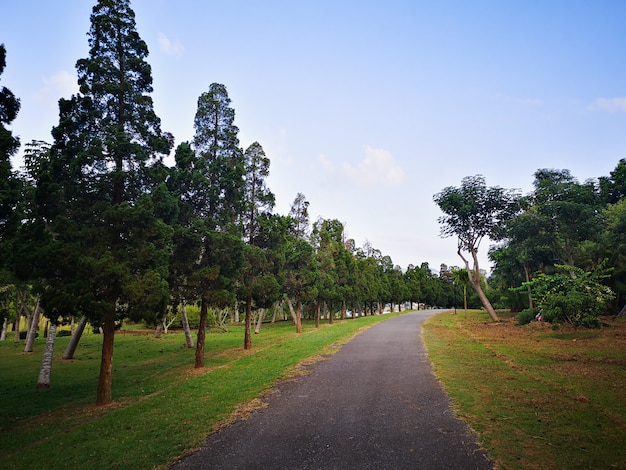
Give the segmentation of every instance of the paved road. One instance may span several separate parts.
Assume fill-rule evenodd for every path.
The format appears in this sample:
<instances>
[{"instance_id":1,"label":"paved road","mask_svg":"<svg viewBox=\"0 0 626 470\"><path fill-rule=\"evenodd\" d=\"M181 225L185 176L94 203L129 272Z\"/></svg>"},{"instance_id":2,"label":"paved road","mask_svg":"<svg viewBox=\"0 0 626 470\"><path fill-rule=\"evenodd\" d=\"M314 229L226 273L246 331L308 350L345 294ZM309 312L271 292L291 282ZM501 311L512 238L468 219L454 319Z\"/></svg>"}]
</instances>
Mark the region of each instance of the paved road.
<instances>
[{"instance_id":1,"label":"paved road","mask_svg":"<svg viewBox=\"0 0 626 470\"><path fill-rule=\"evenodd\" d=\"M171 470L209 469L491 469L493 465L477 445L469 428L454 416L449 399L433 375L420 335L422 321L435 312L426 311L403 315L383 322L367 330L350 341L330 359L313 365L311 374L295 381L282 384L269 399L269 406L246 421L239 421L208 437L202 449L172 466Z\"/></svg>"}]
</instances>

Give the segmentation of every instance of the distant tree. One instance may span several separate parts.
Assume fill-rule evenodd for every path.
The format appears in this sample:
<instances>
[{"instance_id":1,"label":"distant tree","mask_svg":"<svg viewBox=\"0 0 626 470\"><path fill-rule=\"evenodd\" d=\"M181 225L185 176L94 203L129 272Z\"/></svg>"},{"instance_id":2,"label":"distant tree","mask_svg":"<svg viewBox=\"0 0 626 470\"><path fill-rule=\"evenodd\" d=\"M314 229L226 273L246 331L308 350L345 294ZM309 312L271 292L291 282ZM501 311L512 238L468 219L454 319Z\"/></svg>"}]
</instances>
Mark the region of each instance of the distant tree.
<instances>
[{"instance_id":1,"label":"distant tree","mask_svg":"<svg viewBox=\"0 0 626 470\"><path fill-rule=\"evenodd\" d=\"M308 235L309 227L309 214L308 210L309 204L303 193L298 193L295 198L292 204L289 212L289 216L292 217L295 222L293 226L293 232L296 237L300 238L304 238Z\"/></svg>"},{"instance_id":2,"label":"distant tree","mask_svg":"<svg viewBox=\"0 0 626 470\"><path fill-rule=\"evenodd\" d=\"M599 179L600 191L603 202L610 204L614 204L626 197L626 158L621 158L615 169L610 172L610 176L606 177L600 177Z\"/></svg>"},{"instance_id":3,"label":"distant tree","mask_svg":"<svg viewBox=\"0 0 626 470\"><path fill-rule=\"evenodd\" d=\"M467 286L470 282L469 283L468 271L465 269L456 269L452 271L452 278L455 284L455 285L462 286L463 293L464 309L465 315L467 312L468 305L467 300Z\"/></svg>"},{"instance_id":4,"label":"distant tree","mask_svg":"<svg viewBox=\"0 0 626 470\"><path fill-rule=\"evenodd\" d=\"M518 210L519 195L516 191L503 189L498 187L487 187L483 176L478 175L471 177L464 177L460 187L447 187L434 196L434 200L440 208L444 214L438 220L442 227L442 237L457 236L458 241L457 252L465 264L470 282L477 293L483 305L492 319L498 321L498 316L482 288L480 284L481 277L478 258L478 250L483 239L487 237L494 241L502 239L506 222L514 216ZM473 261L473 266L470 270L469 260L462 253L468 253Z\"/></svg>"},{"instance_id":5,"label":"distant tree","mask_svg":"<svg viewBox=\"0 0 626 470\"><path fill-rule=\"evenodd\" d=\"M258 142L254 142L244 151L244 179L245 187L243 216L244 236L248 243L252 244L260 229L259 215L271 213L275 203L275 196L267 187L266 179L269 175L270 159L266 155L262 147Z\"/></svg>"}]
</instances>

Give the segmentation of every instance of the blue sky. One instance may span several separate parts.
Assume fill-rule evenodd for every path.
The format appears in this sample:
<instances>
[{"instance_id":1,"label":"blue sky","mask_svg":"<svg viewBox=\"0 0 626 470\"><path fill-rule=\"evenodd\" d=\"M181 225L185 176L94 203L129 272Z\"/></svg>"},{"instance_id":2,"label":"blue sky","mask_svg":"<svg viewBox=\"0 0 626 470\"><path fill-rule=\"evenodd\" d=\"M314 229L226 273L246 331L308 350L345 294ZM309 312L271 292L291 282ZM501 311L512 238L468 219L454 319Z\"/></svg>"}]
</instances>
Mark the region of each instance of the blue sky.
<instances>
[{"instance_id":1,"label":"blue sky","mask_svg":"<svg viewBox=\"0 0 626 470\"><path fill-rule=\"evenodd\" d=\"M232 101L243 148L258 140L272 161L268 185L277 197L276 212L286 214L298 191L309 199L312 221L319 216L344 221L348 235L361 247L366 240L404 269L409 264L460 265L455 240L439 238L438 209L431 197L448 185L458 186L464 176L484 174L488 185L531 191L534 172L540 168L568 168L580 181L608 174L626 154L626 2L620 0L516 1L353 1L133 0L139 34L149 46L154 83L153 99L164 130L174 133L176 144L193 138L193 121L198 96L214 82L224 83ZM57 122L57 100L77 92L75 62L88 54L87 34L94 0L5 2L0 40L7 47L7 66L0 82L21 98L22 110L11 128L25 143L34 139L51 141L50 130ZM482 249L481 267L488 268L486 242Z\"/></svg>"}]
</instances>

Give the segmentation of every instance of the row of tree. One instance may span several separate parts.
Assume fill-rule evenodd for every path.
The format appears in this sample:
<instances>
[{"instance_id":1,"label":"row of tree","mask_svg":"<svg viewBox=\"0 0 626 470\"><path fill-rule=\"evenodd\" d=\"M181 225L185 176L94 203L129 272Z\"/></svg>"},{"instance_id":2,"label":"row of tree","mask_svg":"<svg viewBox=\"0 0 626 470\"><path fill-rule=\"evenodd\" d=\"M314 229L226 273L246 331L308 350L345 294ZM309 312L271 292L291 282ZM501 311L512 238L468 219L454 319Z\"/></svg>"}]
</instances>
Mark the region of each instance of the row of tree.
<instances>
[{"instance_id":1,"label":"row of tree","mask_svg":"<svg viewBox=\"0 0 626 470\"><path fill-rule=\"evenodd\" d=\"M358 249L352 240L345 240L343 223L332 219L320 219L310 226L306 197L298 194L287 217L273 213L274 196L266 185L270 161L257 141L244 150L240 147L234 113L225 85L214 83L198 99L193 141L182 143L175 148L175 166L167 167L163 160L174 148L174 137L162 130L151 99L152 79L147 46L137 33L134 13L128 0L99 0L92 12L88 57L77 61L79 93L59 102L59 121L52 131L53 142L33 141L25 147L23 172L13 171L9 158L17 152L20 143L6 128L19 111L19 100L4 88L0 97L0 177L0 252L3 296L1 314L6 322L12 304L18 326L21 314L29 314L34 329L40 312L50 320L45 362L48 373L56 325L81 318L78 332L88 322L102 331L103 342L96 404L111 402L112 364L115 332L124 318L156 325L172 306L195 302L201 307L194 366L203 368L205 335L210 309L241 304L245 312L245 348L251 347L250 324L252 309L262 309L285 297L293 306L297 332L301 327L302 309L314 310L317 320L323 304L344 317L348 305L354 312L380 312L384 304L411 301L451 305L453 284L447 276L434 276L428 266L412 267L405 273L370 245ZM37 308L19 307L14 293L27 297L24 292L33 292ZM75 334L66 357L71 357L81 334ZM193 346L187 322L182 314L188 345ZM0 50L0 74L5 66L4 46Z\"/></svg>"}]
</instances>

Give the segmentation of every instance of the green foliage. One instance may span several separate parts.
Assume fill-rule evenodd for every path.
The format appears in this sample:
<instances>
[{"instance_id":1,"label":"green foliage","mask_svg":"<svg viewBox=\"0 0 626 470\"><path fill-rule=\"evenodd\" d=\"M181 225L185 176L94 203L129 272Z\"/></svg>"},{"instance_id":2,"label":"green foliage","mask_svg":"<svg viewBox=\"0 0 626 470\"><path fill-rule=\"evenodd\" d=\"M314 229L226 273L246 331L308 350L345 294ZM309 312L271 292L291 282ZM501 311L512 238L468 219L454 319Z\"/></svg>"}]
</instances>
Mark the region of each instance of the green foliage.
<instances>
[{"instance_id":1,"label":"green foliage","mask_svg":"<svg viewBox=\"0 0 626 470\"><path fill-rule=\"evenodd\" d=\"M600 282L606 275L600 272L586 272L576 267L564 265L556 265L557 273L549 275L541 274L532 280L522 285L523 290L530 286L537 306L540 310L545 320L554 323L566 322L575 326L592 327L600 327L599 316L605 313L608 305L614 297L612 290Z\"/></svg>"},{"instance_id":2,"label":"green foliage","mask_svg":"<svg viewBox=\"0 0 626 470\"><path fill-rule=\"evenodd\" d=\"M528 308L530 309L525 309L523 310L515 316L515 318L519 325L524 325L529 323L534 320L535 320L537 314L537 310Z\"/></svg>"}]
</instances>

